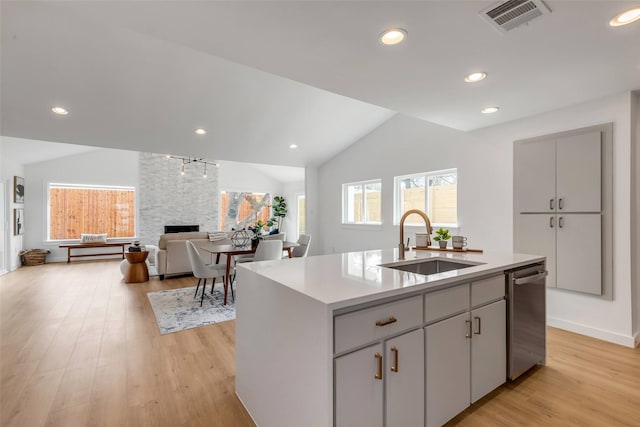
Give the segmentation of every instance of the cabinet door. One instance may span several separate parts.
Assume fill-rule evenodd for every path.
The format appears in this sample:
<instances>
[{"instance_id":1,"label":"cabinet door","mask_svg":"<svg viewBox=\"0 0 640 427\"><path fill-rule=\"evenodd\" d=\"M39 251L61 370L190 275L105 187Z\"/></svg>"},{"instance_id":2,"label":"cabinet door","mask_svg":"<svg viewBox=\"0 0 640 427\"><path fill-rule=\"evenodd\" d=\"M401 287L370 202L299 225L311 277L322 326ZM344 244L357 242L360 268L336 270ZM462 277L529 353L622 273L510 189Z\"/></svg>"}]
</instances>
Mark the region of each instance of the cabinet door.
<instances>
[{"instance_id":1,"label":"cabinet door","mask_svg":"<svg viewBox=\"0 0 640 427\"><path fill-rule=\"evenodd\" d=\"M375 377L379 373L385 375L383 367L379 370L379 362L376 354L383 356L383 344L377 344L343 356L335 359L335 427L383 427L383 380Z\"/></svg>"},{"instance_id":2,"label":"cabinet door","mask_svg":"<svg viewBox=\"0 0 640 427\"><path fill-rule=\"evenodd\" d=\"M602 257L601 214L565 214L558 216L557 241L557 287L559 288L599 295L602 295Z\"/></svg>"},{"instance_id":3,"label":"cabinet door","mask_svg":"<svg viewBox=\"0 0 640 427\"><path fill-rule=\"evenodd\" d=\"M426 383L426 397L427 407L426 412L426 427L439 427L469 406L470 392L470 326L469 313L465 313L425 327Z\"/></svg>"},{"instance_id":4,"label":"cabinet door","mask_svg":"<svg viewBox=\"0 0 640 427\"><path fill-rule=\"evenodd\" d=\"M549 274L547 278L547 287L556 287L556 235L557 219L555 215L541 214L521 214L516 216L514 227L514 252L538 255L543 255L547 257L546 263Z\"/></svg>"},{"instance_id":5,"label":"cabinet door","mask_svg":"<svg viewBox=\"0 0 640 427\"><path fill-rule=\"evenodd\" d=\"M471 348L471 403L475 402L502 384L506 381L506 301L502 300L472 311L471 318L473 325L473 334Z\"/></svg>"},{"instance_id":6,"label":"cabinet door","mask_svg":"<svg viewBox=\"0 0 640 427\"><path fill-rule=\"evenodd\" d=\"M420 329L387 341L385 347L386 369L386 426L424 426L424 365L424 332Z\"/></svg>"},{"instance_id":7,"label":"cabinet door","mask_svg":"<svg viewBox=\"0 0 640 427\"><path fill-rule=\"evenodd\" d=\"M601 212L601 132L591 132L589 133L559 138L556 145L557 167L557 187L556 191L558 212Z\"/></svg>"},{"instance_id":8,"label":"cabinet door","mask_svg":"<svg viewBox=\"0 0 640 427\"><path fill-rule=\"evenodd\" d=\"M542 140L522 143L517 143L514 147L514 173L516 204L516 213L529 212L551 212L555 210L556 179L555 140Z\"/></svg>"}]
</instances>

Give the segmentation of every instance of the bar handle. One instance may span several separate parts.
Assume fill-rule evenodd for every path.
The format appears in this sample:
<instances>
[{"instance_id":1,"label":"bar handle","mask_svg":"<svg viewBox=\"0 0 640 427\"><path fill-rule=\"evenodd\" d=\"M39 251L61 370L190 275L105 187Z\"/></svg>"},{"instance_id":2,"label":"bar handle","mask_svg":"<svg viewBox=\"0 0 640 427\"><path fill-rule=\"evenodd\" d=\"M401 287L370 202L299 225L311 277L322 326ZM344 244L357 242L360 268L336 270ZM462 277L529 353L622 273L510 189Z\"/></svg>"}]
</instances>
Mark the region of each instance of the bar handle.
<instances>
[{"instance_id":1,"label":"bar handle","mask_svg":"<svg viewBox=\"0 0 640 427\"><path fill-rule=\"evenodd\" d=\"M477 320L477 330L473 332L475 333L473 334L480 335L481 333L481 319L479 316L475 316L474 319Z\"/></svg>"},{"instance_id":2,"label":"bar handle","mask_svg":"<svg viewBox=\"0 0 640 427\"><path fill-rule=\"evenodd\" d=\"M554 218L555 217L551 216L549 222L549 224L550 228L554 228Z\"/></svg>"},{"instance_id":3,"label":"bar handle","mask_svg":"<svg viewBox=\"0 0 640 427\"><path fill-rule=\"evenodd\" d=\"M391 348L391 352L395 353L394 354L394 363L392 367L390 368L392 372L398 372L398 349L394 346L392 347Z\"/></svg>"},{"instance_id":4,"label":"bar handle","mask_svg":"<svg viewBox=\"0 0 640 427\"><path fill-rule=\"evenodd\" d=\"M548 271L541 271L534 275L522 277L522 278L513 279L514 284L516 285L520 285L535 282L544 278L548 276Z\"/></svg>"},{"instance_id":5,"label":"bar handle","mask_svg":"<svg viewBox=\"0 0 640 427\"><path fill-rule=\"evenodd\" d=\"M377 365L378 367L377 372L375 375L375 379L382 380L382 356L380 353L376 352L374 357L377 359Z\"/></svg>"},{"instance_id":6,"label":"bar handle","mask_svg":"<svg viewBox=\"0 0 640 427\"><path fill-rule=\"evenodd\" d=\"M551 198L549 204L549 206L550 210L554 210L554 198Z\"/></svg>"},{"instance_id":7,"label":"bar handle","mask_svg":"<svg viewBox=\"0 0 640 427\"><path fill-rule=\"evenodd\" d=\"M563 217L559 217L558 222L558 226L559 228L563 228L564 226L564 221Z\"/></svg>"},{"instance_id":8,"label":"bar handle","mask_svg":"<svg viewBox=\"0 0 640 427\"><path fill-rule=\"evenodd\" d=\"M465 335L465 338L471 338L472 329L471 322L468 318L467 320L465 320L466 327L467 331Z\"/></svg>"},{"instance_id":9,"label":"bar handle","mask_svg":"<svg viewBox=\"0 0 640 427\"><path fill-rule=\"evenodd\" d=\"M562 210L564 206L563 199L564 198L559 198L558 202L558 206L559 210Z\"/></svg>"},{"instance_id":10,"label":"bar handle","mask_svg":"<svg viewBox=\"0 0 640 427\"><path fill-rule=\"evenodd\" d=\"M387 320L383 321L378 320L375 324L378 326L382 327L393 323L397 322L397 320L394 316L390 316Z\"/></svg>"}]
</instances>

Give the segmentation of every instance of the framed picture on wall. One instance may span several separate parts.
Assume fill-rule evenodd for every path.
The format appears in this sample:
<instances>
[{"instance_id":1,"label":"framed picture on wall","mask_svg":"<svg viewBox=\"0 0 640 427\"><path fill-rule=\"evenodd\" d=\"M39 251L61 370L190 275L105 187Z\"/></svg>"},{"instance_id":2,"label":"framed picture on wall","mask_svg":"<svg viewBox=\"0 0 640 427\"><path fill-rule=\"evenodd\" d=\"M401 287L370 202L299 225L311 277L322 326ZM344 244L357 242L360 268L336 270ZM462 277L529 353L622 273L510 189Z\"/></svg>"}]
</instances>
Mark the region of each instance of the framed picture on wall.
<instances>
[{"instance_id":1,"label":"framed picture on wall","mask_svg":"<svg viewBox=\"0 0 640 427\"><path fill-rule=\"evenodd\" d=\"M17 208L15 209L14 210L14 235L20 235L24 234L24 209L22 208Z\"/></svg>"},{"instance_id":2,"label":"framed picture on wall","mask_svg":"<svg viewBox=\"0 0 640 427\"><path fill-rule=\"evenodd\" d=\"M24 203L24 178L18 176L14 176L14 202L17 203Z\"/></svg>"}]
</instances>

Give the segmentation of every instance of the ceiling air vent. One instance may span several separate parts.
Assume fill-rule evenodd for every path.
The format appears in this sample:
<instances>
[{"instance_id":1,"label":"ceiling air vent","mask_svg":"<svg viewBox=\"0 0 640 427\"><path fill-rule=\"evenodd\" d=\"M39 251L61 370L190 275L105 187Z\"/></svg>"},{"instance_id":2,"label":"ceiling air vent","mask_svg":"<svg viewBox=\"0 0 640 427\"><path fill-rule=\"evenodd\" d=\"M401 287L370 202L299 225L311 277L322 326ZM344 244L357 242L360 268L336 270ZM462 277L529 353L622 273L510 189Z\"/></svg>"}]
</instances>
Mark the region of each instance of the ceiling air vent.
<instances>
[{"instance_id":1,"label":"ceiling air vent","mask_svg":"<svg viewBox=\"0 0 640 427\"><path fill-rule=\"evenodd\" d=\"M490 25L502 33L509 31L534 19L545 14L551 13L551 10L546 6L542 0L509 0L496 3L483 10L479 13L481 17L491 24Z\"/></svg>"}]
</instances>

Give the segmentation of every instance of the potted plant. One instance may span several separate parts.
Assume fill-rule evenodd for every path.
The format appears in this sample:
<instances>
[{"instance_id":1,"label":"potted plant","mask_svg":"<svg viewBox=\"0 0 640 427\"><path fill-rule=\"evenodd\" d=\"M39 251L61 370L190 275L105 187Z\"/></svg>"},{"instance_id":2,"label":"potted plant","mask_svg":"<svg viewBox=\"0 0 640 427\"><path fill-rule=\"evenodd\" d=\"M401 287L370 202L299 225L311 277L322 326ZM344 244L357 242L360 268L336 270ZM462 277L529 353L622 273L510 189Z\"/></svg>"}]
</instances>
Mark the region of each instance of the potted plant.
<instances>
[{"instance_id":1,"label":"potted plant","mask_svg":"<svg viewBox=\"0 0 640 427\"><path fill-rule=\"evenodd\" d=\"M267 221L266 225L270 227L276 224L276 229L280 231L282 223L288 212L287 209L287 205L284 196L275 196L273 200L272 211L273 216Z\"/></svg>"},{"instance_id":2,"label":"potted plant","mask_svg":"<svg viewBox=\"0 0 640 427\"><path fill-rule=\"evenodd\" d=\"M446 249L448 242L449 239L451 239L451 235L449 234L449 230L441 228L439 228L436 232L436 236L434 237L434 241L438 241L440 249Z\"/></svg>"},{"instance_id":3,"label":"potted plant","mask_svg":"<svg viewBox=\"0 0 640 427\"><path fill-rule=\"evenodd\" d=\"M261 220L257 220L255 225L253 226L247 227L249 231L253 232L253 235L251 240L252 246L253 247L257 246L259 242L263 237L262 232L264 228L267 224L262 222Z\"/></svg>"}]
</instances>

